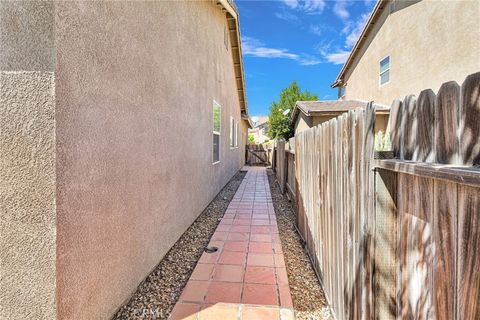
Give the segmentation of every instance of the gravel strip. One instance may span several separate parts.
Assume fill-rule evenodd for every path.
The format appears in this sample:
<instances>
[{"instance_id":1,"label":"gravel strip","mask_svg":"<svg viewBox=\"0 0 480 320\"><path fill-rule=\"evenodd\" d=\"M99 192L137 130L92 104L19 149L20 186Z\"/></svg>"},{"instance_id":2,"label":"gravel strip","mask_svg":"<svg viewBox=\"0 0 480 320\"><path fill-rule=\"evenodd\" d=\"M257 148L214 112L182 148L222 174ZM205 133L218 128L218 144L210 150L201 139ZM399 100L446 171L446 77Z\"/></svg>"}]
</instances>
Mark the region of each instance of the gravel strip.
<instances>
[{"instance_id":1,"label":"gravel strip","mask_svg":"<svg viewBox=\"0 0 480 320\"><path fill-rule=\"evenodd\" d=\"M294 306L296 319L300 320L327 319L332 319L324 293L313 269L311 262L305 250L300 236L297 232L295 226L295 215L291 204L286 196L282 195L274 173L269 169L267 171L271 192L273 202L277 218L277 222L281 240L288 276L291 294Z\"/></svg>"},{"instance_id":2,"label":"gravel strip","mask_svg":"<svg viewBox=\"0 0 480 320\"><path fill-rule=\"evenodd\" d=\"M244 171L239 171L220 192L173 246L160 262L154 270L139 286L137 290L126 304L119 309L117 313L112 319L167 319L172 310L197 263L215 230L218 224L246 174Z\"/></svg>"}]
</instances>

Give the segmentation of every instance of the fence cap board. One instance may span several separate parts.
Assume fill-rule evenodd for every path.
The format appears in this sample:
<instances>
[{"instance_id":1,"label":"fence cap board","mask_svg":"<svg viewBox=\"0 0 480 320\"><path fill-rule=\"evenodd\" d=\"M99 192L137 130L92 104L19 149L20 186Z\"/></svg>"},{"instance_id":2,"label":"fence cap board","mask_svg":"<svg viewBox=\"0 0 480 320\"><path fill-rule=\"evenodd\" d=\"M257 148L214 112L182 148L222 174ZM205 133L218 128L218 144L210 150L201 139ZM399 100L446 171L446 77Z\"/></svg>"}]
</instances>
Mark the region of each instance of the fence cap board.
<instances>
[{"instance_id":1,"label":"fence cap board","mask_svg":"<svg viewBox=\"0 0 480 320\"><path fill-rule=\"evenodd\" d=\"M455 183L477 186L480 185L480 167L463 166L455 165L428 163L410 161L394 159L387 159L385 160L375 160L373 163L373 169L383 169L396 172L420 176L430 178L456 182Z\"/></svg>"}]
</instances>

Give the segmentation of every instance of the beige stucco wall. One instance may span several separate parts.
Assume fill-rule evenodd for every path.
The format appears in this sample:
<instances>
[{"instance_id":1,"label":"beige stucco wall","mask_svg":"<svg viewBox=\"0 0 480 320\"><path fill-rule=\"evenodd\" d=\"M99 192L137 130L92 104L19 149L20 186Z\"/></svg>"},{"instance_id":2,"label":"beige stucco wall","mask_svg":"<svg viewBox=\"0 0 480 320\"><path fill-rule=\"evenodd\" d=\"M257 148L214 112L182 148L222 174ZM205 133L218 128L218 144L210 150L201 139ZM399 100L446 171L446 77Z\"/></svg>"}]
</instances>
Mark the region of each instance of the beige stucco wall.
<instances>
[{"instance_id":1,"label":"beige stucco wall","mask_svg":"<svg viewBox=\"0 0 480 320\"><path fill-rule=\"evenodd\" d=\"M382 17L367 40L368 46L364 46L357 58L351 70L346 73L346 99L374 100L376 102L389 105L396 98L402 98L408 94L418 94L421 90L429 88L436 92L442 83L453 80L461 84L467 75L480 71L480 29L478 23L480 19L480 0L470 1L424 1L418 2L396 11L389 15L388 5ZM390 82L382 86L379 85L379 61L389 55L391 63Z\"/></svg>"},{"instance_id":2,"label":"beige stucco wall","mask_svg":"<svg viewBox=\"0 0 480 320\"><path fill-rule=\"evenodd\" d=\"M313 122L311 118L311 117L306 116L303 112L299 112L299 113L294 124L294 134L304 131L309 128L313 126Z\"/></svg>"},{"instance_id":3,"label":"beige stucco wall","mask_svg":"<svg viewBox=\"0 0 480 320\"><path fill-rule=\"evenodd\" d=\"M0 243L0 320L19 319L55 319L55 160L54 77L51 72L9 72L1 71L0 77Z\"/></svg>"},{"instance_id":4,"label":"beige stucco wall","mask_svg":"<svg viewBox=\"0 0 480 320\"><path fill-rule=\"evenodd\" d=\"M58 241L57 273L58 289L58 319L106 319L112 315L239 168L240 148L231 150L229 146L229 116L241 119L231 51L225 49L223 36L226 14L212 2L57 2L56 36L57 40L57 189ZM222 106L221 150L220 163L212 165L213 99Z\"/></svg>"},{"instance_id":5,"label":"beige stucco wall","mask_svg":"<svg viewBox=\"0 0 480 320\"><path fill-rule=\"evenodd\" d=\"M231 51L224 47L225 13L212 2L9 2L0 6L2 47L0 51L1 80L0 139L1 210L2 220L0 238L2 250L1 262L0 319L6 319L108 319L127 299L173 244L243 164L247 134L246 122L241 119ZM220 163L212 164L213 99L222 106L221 148ZM239 147L231 150L229 145L230 115L240 122Z\"/></svg>"},{"instance_id":6,"label":"beige stucco wall","mask_svg":"<svg viewBox=\"0 0 480 320\"><path fill-rule=\"evenodd\" d=\"M42 2L11 2L1 1L0 6L0 262L0 320L29 319L55 319L55 266L56 234L55 199L55 83L54 68L55 64L54 47L54 7L52 3Z\"/></svg>"}]
</instances>

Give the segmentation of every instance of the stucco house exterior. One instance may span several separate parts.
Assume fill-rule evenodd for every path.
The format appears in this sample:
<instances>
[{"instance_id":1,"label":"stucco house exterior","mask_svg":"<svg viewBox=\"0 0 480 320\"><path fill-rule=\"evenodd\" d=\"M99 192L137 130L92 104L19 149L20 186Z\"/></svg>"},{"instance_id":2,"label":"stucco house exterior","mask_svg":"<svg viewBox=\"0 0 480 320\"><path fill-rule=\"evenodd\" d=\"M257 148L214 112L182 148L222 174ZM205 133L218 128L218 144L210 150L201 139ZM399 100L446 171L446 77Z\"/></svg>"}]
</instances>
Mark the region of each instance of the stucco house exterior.
<instances>
[{"instance_id":1,"label":"stucco house exterior","mask_svg":"<svg viewBox=\"0 0 480 320\"><path fill-rule=\"evenodd\" d=\"M366 108L367 102L355 100L351 100L341 101L337 100L329 101L323 100L325 101L297 101L292 113L292 122L294 126L294 131L295 135L298 133L327 121L333 118L337 117L346 112L360 108ZM386 131L388 123L389 112L390 108L387 106L375 104L376 113L375 126L375 132Z\"/></svg>"},{"instance_id":2,"label":"stucco house exterior","mask_svg":"<svg viewBox=\"0 0 480 320\"><path fill-rule=\"evenodd\" d=\"M114 1L0 1L0 214L0 268L0 319L109 319L126 300L182 234L228 181L244 165L248 123L244 77L237 10L228 0L179 2L169 1L118 2Z\"/></svg>"},{"instance_id":3,"label":"stucco house exterior","mask_svg":"<svg viewBox=\"0 0 480 320\"><path fill-rule=\"evenodd\" d=\"M261 144L270 139L267 134L268 130L268 126L269 120L268 116L257 116L259 117L254 117L252 118L253 124L253 128L248 130L248 134L252 135L256 144Z\"/></svg>"},{"instance_id":4,"label":"stucco house exterior","mask_svg":"<svg viewBox=\"0 0 480 320\"><path fill-rule=\"evenodd\" d=\"M358 40L332 86L338 89L338 98L346 100L358 99L390 105L394 99L401 98L409 94L418 94L421 90L429 88L436 92L442 83L453 80L461 83L468 75L480 70L480 29L478 25L480 18L480 1L420 1L378 0Z\"/></svg>"}]
</instances>

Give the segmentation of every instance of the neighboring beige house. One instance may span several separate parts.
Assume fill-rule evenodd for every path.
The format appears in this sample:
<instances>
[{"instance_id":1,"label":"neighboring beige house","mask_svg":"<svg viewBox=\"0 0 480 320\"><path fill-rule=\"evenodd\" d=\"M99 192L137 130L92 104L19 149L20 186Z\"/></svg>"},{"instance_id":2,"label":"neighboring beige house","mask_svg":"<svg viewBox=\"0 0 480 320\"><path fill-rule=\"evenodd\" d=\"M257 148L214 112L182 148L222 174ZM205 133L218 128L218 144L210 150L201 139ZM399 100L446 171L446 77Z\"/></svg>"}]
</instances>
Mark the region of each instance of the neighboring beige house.
<instances>
[{"instance_id":1,"label":"neighboring beige house","mask_svg":"<svg viewBox=\"0 0 480 320\"><path fill-rule=\"evenodd\" d=\"M0 319L71 319L78 320L109 319L131 294L227 182L244 164L248 122L238 17L235 7L225 0L210 1L24 1L0 1L0 248Z\"/></svg>"},{"instance_id":2,"label":"neighboring beige house","mask_svg":"<svg viewBox=\"0 0 480 320\"><path fill-rule=\"evenodd\" d=\"M292 122L294 126L295 135L309 128L316 126L333 118L337 117L346 112L360 108L364 108L367 106L367 102L353 100L345 101L333 100L335 101L298 101L296 104L292 113ZM381 131L385 132L388 123L389 111L389 107L381 105L375 104L376 113L375 128L375 132Z\"/></svg>"},{"instance_id":3,"label":"neighboring beige house","mask_svg":"<svg viewBox=\"0 0 480 320\"><path fill-rule=\"evenodd\" d=\"M248 130L248 134L253 136L254 138L255 144L261 144L271 139L267 136L268 128L268 124L269 120L268 116L255 116L257 117L252 117L253 124L253 128Z\"/></svg>"},{"instance_id":4,"label":"neighboring beige house","mask_svg":"<svg viewBox=\"0 0 480 320\"><path fill-rule=\"evenodd\" d=\"M332 86L338 88L339 98L347 100L356 99L376 102L388 105L396 98L402 99L406 94L417 94L424 89L431 89L436 93L442 83L453 80L457 81L460 85L467 75L480 71L480 4L480 0L458 1L411 1L379 0L376 5L365 27L351 53Z\"/></svg>"}]
</instances>

